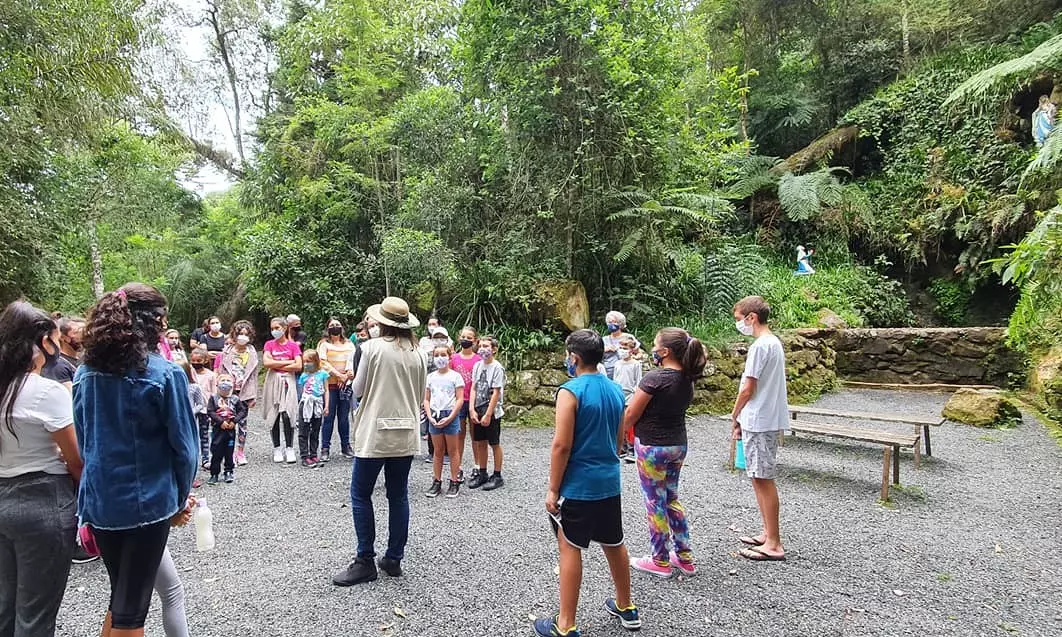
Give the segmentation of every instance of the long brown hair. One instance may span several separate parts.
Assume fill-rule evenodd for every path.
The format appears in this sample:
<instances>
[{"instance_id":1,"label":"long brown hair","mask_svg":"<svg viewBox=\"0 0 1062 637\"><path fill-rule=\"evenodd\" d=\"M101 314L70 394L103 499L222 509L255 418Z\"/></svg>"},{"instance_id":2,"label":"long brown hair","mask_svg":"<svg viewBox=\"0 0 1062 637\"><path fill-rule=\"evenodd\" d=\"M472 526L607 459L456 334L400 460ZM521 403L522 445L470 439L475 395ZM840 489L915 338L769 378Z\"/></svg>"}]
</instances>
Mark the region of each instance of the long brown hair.
<instances>
[{"instance_id":1,"label":"long brown hair","mask_svg":"<svg viewBox=\"0 0 1062 637\"><path fill-rule=\"evenodd\" d=\"M657 335L662 346L668 348L674 358L680 362L684 376L693 382L702 377L707 363L707 355L703 344L685 330L680 328L670 327L661 329Z\"/></svg>"},{"instance_id":2,"label":"long brown hair","mask_svg":"<svg viewBox=\"0 0 1062 637\"><path fill-rule=\"evenodd\" d=\"M0 315L0 399L1 417L11 434L15 434L12 418L14 403L24 384L27 375L33 366L34 348L43 349L42 343L56 328L55 322L48 314L25 301L17 301L8 305ZM59 344L53 343L57 354Z\"/></svg>"},{"instance_id":3,"label":"long brown hair","mask_svg":"<svg viewBox=\"0 0 1062 637\"><path fill-rule=\"evenodd\" d=\"M379 323L381 338L390 338L395 340L396 344L403 340L407 340L411 349L418 349L419 345L418 340L411 329L405 329Z\"/></svg>"},{"instance_id":4,"label":"long brown hair","mask_svg":"<svg viewBox=\"0 0 1062 637\"><path fill-rule=\"evenodd\" d=\"M142 370L146 367L149 354L156 351L163 329L162 320L167 314L165 297L155 288L142 283L128 283L115 291L104 295L91 310L84 332L85 364L102 372L120 374L132 368Z\"/></svg>"}]
</instances>

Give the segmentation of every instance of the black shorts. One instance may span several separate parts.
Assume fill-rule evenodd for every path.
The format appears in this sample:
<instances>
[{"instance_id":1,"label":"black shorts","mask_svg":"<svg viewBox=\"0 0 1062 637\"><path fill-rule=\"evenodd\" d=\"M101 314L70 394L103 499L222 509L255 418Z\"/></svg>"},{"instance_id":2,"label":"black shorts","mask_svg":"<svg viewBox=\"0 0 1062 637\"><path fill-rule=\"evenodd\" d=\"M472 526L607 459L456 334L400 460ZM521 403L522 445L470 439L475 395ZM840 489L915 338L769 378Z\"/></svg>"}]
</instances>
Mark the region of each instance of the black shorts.
<instances>
[{"instance_id":1,"label":"black shorts","mask_svg":"<svg viewBox=\"0 0 1062 637\"><path fill-rule=\"evenodd\" d=\"M617 495L603 500L576 500L561 498L559 514L549 516L555 535L559 527L563 529L565 539L572 545L581 549L588 549L591 541L596 542L604 546L618 546L624 543L622 520L621 496Z\"/></svg>"},{"instance_id":2,"label":"black shorts","mask_svg":"<svg viewBox=\"0 0 1062 637\"><path fill-rule=\"evenodd\" d=\"M477 442L487 441L490 446L496 446L500 444L501 417L493 417L489 426L485 426L470 421L469 426L472 431L472 441ZM477 410L477 414L485 413Z\"/></svg>"},{"instance_id":3,"label":"black shorts","mask_svg":"<svg viewBox=\"0 0 1062 637\"><path fill-rule=\"evenodd\" d=\"M110 602L108 608L111 612L113 628L124 629L143 628L149 609L157 572L167 541L171 525L169 519L146 526L116 531L93 529L94 536L110 579L111 589Z\"/></svg>"}]
</instances>

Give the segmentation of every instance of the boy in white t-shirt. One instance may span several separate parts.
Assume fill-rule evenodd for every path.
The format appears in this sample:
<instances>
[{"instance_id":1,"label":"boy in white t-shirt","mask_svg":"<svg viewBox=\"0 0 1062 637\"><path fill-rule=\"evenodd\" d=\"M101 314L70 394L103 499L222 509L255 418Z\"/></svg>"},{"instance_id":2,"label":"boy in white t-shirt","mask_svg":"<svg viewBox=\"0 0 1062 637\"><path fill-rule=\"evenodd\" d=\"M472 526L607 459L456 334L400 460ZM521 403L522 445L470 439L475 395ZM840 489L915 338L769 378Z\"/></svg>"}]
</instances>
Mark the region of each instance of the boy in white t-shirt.
<instances>
[{"instance_id":1,"label":"boy in white t-shirt","mask_svg":"<svg viewBox=\"0 0 1062 637\"><path fill-rule=\"evenodd\" d=\"M620 338L617 350L618 359L615 363L612 379L621 387L626 405L630 400L642 379L643 373L642 363L635 356L638 346L636 339L631 335L627 334ZM624 449L620 457L628 463L632 463L636 461L634 449L633 427L628 429L628 436L623 440Z\"/></svg>"},{"instance_id":2,"label":"boy in white t-shirt","mask_svg":"<svg viewBox=\"0 0 1062 637\"><path fill-rule=\"evenodd\" d=\"M476 469L469 485L470 489L483 488L484 491L491 491L505 485L502 476L503 451L500 442L501 420L504 415L503 403L505 380L504 367L495 358L499 348L498 340L491 336L484 336L479 339L479 354L482 360L474 365L472 374L473 382L470 392L473 449L476 462ZM494 463L494 472L488 476L487 471L488 448L493 455Z\"/></svg>"},{"instance_id":3,"label":"boy in white t-shirt","mask_svg":"<svg viewBox=\"0 0 1062 637\"><path fill-rule=\"evenodd\" d=\"M757 536L741 537L740 541L749 546L738 553L745 558L756 561L779 561L785 559L785 552L780 538L779 521L779 500L775 479L777 475L777 455L780 438L789 428L784 350L780 341L767 326L770 313L770 306L760 296L749 296L735 304L733 314L738 332L756 339L749 349L738 396L731 416L734 439L740 437L743 442L747 474L752 480L763 523L764 532Z\"/></svg>"},{"instance_id":4,"label":"boy in white t-shirt","mask_svg":"<svg viewBox=\"0 0 1062 637\"><path fill-rule=\"evenodd\" d=\"M433 483L425 495L434 498L441 494L441 477L444 458L448 451L451 457L450 461L451 477L446 495L449 499L457 497L459 489L459 478L462 450L458 444L461 425L460 414L464 401L464 381L461 374L450 369L451 346L441 345L433 350L433 366L436 370L428 374L423 406L433 447Z\"/></svg>"}]
</instances>

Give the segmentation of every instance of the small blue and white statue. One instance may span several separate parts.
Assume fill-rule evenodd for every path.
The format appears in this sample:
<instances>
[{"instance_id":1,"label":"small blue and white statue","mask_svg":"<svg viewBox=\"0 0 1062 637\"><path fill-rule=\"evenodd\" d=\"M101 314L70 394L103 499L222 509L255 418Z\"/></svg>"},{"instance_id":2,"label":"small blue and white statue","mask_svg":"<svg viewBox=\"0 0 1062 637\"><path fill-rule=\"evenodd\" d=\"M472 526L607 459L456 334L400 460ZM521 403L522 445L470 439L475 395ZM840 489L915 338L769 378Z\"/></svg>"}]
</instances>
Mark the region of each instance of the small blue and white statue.
<instances>
[{"instance_id":1,"label":"small blue and white statue","mask_svg":"<svg viewBox=\"0 0 1062 637\"><path fill-rule=\"evenodd\" d=\"M810 258L814 255L815 251L814 249L806 249L801 245L797 247L797 268L794 273L797 276L806 276L816 273L810 262Z\"/></svg>"}]
</instances>

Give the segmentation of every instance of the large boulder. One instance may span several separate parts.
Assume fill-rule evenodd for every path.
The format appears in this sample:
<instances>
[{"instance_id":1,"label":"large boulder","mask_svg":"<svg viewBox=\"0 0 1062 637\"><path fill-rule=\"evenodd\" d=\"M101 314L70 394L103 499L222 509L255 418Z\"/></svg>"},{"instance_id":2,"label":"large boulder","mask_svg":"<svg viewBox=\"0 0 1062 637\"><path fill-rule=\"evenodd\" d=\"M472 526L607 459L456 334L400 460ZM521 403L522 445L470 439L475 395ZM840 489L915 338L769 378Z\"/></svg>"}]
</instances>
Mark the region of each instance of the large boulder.
<instances>
[{"instance_id":1,"label":"large boulder","mask_svg":"<svg viewBox=\"0 0 1062 637\"><path fill-rule=\"evenodd\" d=\"M1030 384L1033 391L1041 395L1049 409L1054 412L1062 413L1062 346L1056 346L1038 361L1032 371L1032 376Z\"/></svg>"},{"instance_id":2,"label":"large boulder","mask_svg":"<svg viewBox=\"0 0 1062 637\"><path fill-rule=\"evenodd\" d=\"M951 421L983 427L997 427L1012 424L1020 420L1021 414L1017 407L998 390L971 389L965 388L956 392L946 404L943 410L943 417Z\"/></svg>"},{"instance_id":3,"label":"large boulder","mask_svg":"<svg viewBox=\"0 0 1062 637\"><path fill-rule=\"evenodd\" d=\"M843 329L848 327L846 321L833 311L827 308L821 308L817 314L817 325L823 328L830 329Z\"/></svg>"},{"instance_id":4,"label":"large boulder","mask_svg":"<svg viewBox=\"0 0 1062 637\"><path fill-rule=\"evenodd\" d=\"M535 298L531 308L533 320L544 326L571 331L587 328L590 322L589 303L584 286L578 281L560 280L562 281L546 281L535 284L533 289Z\"/></svg>"}]
</instances>

